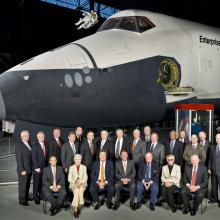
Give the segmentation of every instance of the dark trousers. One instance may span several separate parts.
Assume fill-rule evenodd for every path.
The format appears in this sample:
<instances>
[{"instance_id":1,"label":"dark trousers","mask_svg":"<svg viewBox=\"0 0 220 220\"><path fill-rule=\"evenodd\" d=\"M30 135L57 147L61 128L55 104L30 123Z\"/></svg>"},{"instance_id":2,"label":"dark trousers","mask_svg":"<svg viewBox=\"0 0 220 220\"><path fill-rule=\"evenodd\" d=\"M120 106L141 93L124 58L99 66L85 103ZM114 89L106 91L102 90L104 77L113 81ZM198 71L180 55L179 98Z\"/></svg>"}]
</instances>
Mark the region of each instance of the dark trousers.
<instances>
[{"instance_id":1,"label":"dark trousers","mask_svg":"<svg viewBox=\"0 0 220 220\"><path fill-rule=\"evenodd\" d=\"M28 202L28 199L30 186L32 174L28 174L24 176L23 176L19 174L18 175L18 189L19 203L24 203Z\"/></svg>"},{"instance_id":2,"label":"dark trousers","mask_svg":"<svg viewBox=\"0 0 220 220\"><path fill-rule=\"evenodd\" d=\"M56 197L53 196L53 192L49 189L45 189L44 192L44 196L46 199L47 200L50 202L51 206L51 208L59 208L63 203L64 199L66 195L66 193L65 189L60 189L58 192L58 196Z\"/></svg>"},{"instance_id":3,"label":"dark trousers","mask_svg":"<svg viewBox=\"0 0 220 220\"><path fill-rule=\"evenodd\" d=\"M107 200L110 204L112 202L112 198L114 194L114 185L110 183L106 184L103 190L100 190L97 184L95 183L91 183L90 188L91 189L89 189L92 196L93 202L99 202L99 192L102 191L106 191L107 193Z\"/></svg>"},{"instance_id":4,"label":"dark trousers","mask_svg":"<svg viewBox=\"0 0 220 220\"><path fill-rule=\"evenodd\" d=\"M34 172L33 175L33 195L34 201L39 201L41 200L43 196L42 183L42 173L40 173Z\"/></svg>"},{"instance_id":5,"label":"dark trousers","mask_svg":"<svg viewBox=\"0 0 220 220\"><path fill-rule=\"evenodd\" d=\"M159 189L158 185L157 183L153 183L153 185L152 183L149 189L151 190L150 198L150 202L154 205L155 205L157 201L157 197ZM141 202L143 193L146 189L145 190L144 184L140 181L138 181L137 184L137 203Z\"/></svg>"},{"instance_id":6,"label":"dark trousers","mask_svg":"<svg viewBox=\"0 0 220 220\"><path fill-rule=\"evenodd\" d=\"M118 181L115 185L115 189L116 191L115 196L115 200L116 202L120 201L120 192L123 187L128 187L130 194L130 201L133 202L134 202L135 192L135 182L133 181L129 183L126 185L125 185L120 181Z\"/></svg>"},{"instance_id":7,"label":"dark trousers","mask_svg":"<svg viewBox=\"0 0 220 220\"><path fill-rule=\"evenodd\" d=\"M191 193L187 187L183 187L181 191L181 195L183 200L184 205L184 209L188 209L192 208L194 210L198 210L199 205L200 205L204 198L207 192L207 189L205 188L199 189L197 192ZM190 198L188 197L192 196L193 200L193 207L190 206L190 201L189 203Z\"/></svg>"},{"instance_id":8,"label":"dark trousers","mask_svg":"<svg viewBox=\"0 0 220 220\"><path fill-rule=\"evenodd\" d=\"M164 184L161 189L162 194L164 197L168 205L172 208L176 207L175 206L174 196L174 192L178 190L178 187L174 185L170 186L172 187L166 187Z\"/></svg>"},{"instance_id":9,"label":"dark trousers","mask_svg":"<svg viewBox=\"0 0 220 220\"><path fill-rule=\"evenodd\" d=\"M211 199L215 201L219 201L218 194L218 186L220 190L220 176L212 175L211 176Z\"/></svg>"}]
</instances>

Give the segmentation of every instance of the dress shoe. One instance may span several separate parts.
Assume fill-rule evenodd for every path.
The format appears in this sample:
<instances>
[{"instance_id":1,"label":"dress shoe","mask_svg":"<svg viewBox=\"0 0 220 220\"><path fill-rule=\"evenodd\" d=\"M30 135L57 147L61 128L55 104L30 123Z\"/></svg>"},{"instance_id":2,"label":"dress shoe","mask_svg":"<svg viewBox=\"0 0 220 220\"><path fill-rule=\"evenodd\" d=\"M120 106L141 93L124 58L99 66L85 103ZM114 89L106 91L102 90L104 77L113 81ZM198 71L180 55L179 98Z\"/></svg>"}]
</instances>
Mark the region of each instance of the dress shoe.
<instances>
[{"instance_id":1,"label":"dress shoe","mask_svg":"<svg viewBox=\"0 0 220 220\"><path fill-rule=\"evenodd\" d=\"M153 211L155 210L155 208L153 204L151 202L150 205L150 210Z\"/></svg>"},{"instance_id":2,"label":"dress shoe","mask_svg":"<svg viewBox=\"0 0 220 220\"><path fill-rule=\"evenodd\" d=\"M190 209L185 209L184 207L183 212L183 214L188 214L189 210Z\"/></svg>"},{"instance_id":3,"label":"dress shoe","mask_svg":"<svg viewBox=\"0 0 220 220\"><path fill-rule=\"evenodd\" d=\"M80 217L79 216L77 211L74 211L74 217L76 218Z\"/></svg>"},{"instance_id":4,"label":"dress shoe","mask_svg":"<svg viewBox=\"0 0 220 220\"><path fill-rule=\"evenodd\" d=\"M112 209L112 203L108 201L106 201L106 204L108 209Z\"/></svg>"},{"instance_id":5,"label":"dress shoe","mask_svg":"<svg viewBox=\"0 0 220 220\"><path fill-rule=\"evenodd\" d=\"M220 202L218 202L218 207L220 207Z\"/></svg>"},{"instance_id":6,"label":"dress shoe","mask_svg":"<svg viewBox=\"0 0 220 220\"><path fill-rule=\"evenodd\" d=\"M78 217L81 213L81 207L79 207L81 206L77 207L77 211Z\"/></svg>"},{"instance_id":7,"label":"dress shoe","mask_svg":"<svg viewBox=\"0 0 220 220\"><path fill-rule=\"evenodd\" d=\"M98 201L95 205L94 209L97 210L101 207L101 203L99 202Z\"/></svg>"},{"instance_id":8,"label":"dress shoe","mask_svg":"<svg viewBox=\"0 0 220 220\"><path fill-rule=\"evenodd\" d=\"M30 204L26 202L22 203L18 203L21 205L25 206L29 206Z\"/></svg>"},{"instance_id":9,"label":"dress shoe","mask_svg":"<svg viewBox=\"0 0 220 220\"><path fill-rule=\"evenodd\" d=\"M55 214L55 210L56 209L52 208L50 210L50 216L54 216Z\"/></svg>"},{"instance_id":10,"label":"dress shoe","mask_svg":"<svg viewBox=\"0 0 220 220\"><path fill-rule=\"evenodd\" d=\"M88 201L84 203L85 208L86 207L90 207L91 206L91 202L88 202Z\"/></svg>"},{"instance_id":11,"label":"dress shoe","mask_svg":"<svg viewBox=\"0 0 220 220\"><path fill-rule=\"evenodd\" d=\"M171 207L171 211L174 213L175 213L177 209L175 208L177 207L173 207L172 209Z\"/></svg>"},{"instance_id":12,"label":"dress shoe","mask_svg":"<svg viewBox=\"0 0 220 220\"><path fill-rule=\"evenodd\" d=\"M40 205L40 200L36 200L35 203L36 205Z\"/></svg>"},{"instance_id":13,"label":"dress shoe","mask_svg":"<svg viewBox=\"0 0 220 220\"><path fill-rule=\"evenodd\" d=\"M130 206L132 210L136 210L136 206L135 206L134 202L130 202Z\"/></svg>"},{"instance_id":14,"label":"dress shoe","mask_svg":"<svg viewBox=\"0 0 220 220\"><path fill-rule=\"evenodd\" d=\"M119 202L115 202L114 207L113 205L113 210L117 210L118 209L120 205Z\"/></svg>"},{"instance_id":15,"label":"dress shoe","mask_svg":"<svg viewBox=\"0 0 220 220\"><path fill-rule=\"evenodd\" d=\"M140 209L141 207L141 202L137 202L139 203L136 203L136 209Z\"/></svg>"},{"instance_id":16,"label":"dress shoe","mask_svg":"<svg viewBox=\"0 0 220 220\"><path fill-rule=\"evenodd\" d=\"M195 216L196 214L196 210L194 209L192 209L190 213L191 216Z\"/></svg>"}]
</instances>

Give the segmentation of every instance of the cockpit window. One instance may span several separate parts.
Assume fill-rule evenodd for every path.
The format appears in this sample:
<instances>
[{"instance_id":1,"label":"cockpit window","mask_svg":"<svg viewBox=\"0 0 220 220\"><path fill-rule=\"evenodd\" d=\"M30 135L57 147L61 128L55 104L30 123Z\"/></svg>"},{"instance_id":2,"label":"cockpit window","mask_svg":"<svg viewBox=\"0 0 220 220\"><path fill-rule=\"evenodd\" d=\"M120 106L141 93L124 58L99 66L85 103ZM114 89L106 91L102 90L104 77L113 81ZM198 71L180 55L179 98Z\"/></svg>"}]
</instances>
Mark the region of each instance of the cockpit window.
<instances>
[{"instance_id":1,"label":"cockpit window","mask_svg":"<svg viewBox=\"0 0 220 220\"><path fill-rule=\"evenodd\" d=\"M99 28L98 32L106 30L115 29L120 29L137 32L141 33L155 27L155 26L147 17L139 16L126 16L128 17L113 18L105 21L101 27Z\"/></svg>"}]
</instances>

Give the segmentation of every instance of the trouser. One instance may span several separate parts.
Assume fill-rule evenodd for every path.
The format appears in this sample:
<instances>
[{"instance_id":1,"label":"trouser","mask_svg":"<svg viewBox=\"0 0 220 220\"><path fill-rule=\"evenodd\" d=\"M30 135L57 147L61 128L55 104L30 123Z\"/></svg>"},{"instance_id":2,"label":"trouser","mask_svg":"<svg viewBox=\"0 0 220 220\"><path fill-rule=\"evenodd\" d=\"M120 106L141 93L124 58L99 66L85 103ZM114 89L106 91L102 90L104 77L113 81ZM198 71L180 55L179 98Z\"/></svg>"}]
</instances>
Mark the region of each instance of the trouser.
<instances>
[{"instance_id":1,"label":"trouser","mask_svg":"<svg viewBox=\"0 0 220 220\"><path fill-rule=\"evenodd\" d=\"M50 202L52 210L54 208L59 208L63 203L64 199L66 195L66 191L62 189L61 188L58 192L58 196L56 197L53 196L53 192L49 189L45 189L47 190L44 190L44 197Z\"/></svg>"},{"instance_id":2,"label":"trouser","mask_svg":"<svg viewBox=\"0 0 220 220\"><path fill-rule=\"evenodd\" d=\"M98 185L95 183L91 183L90 188L91 189L89 189L92 196L93 202L99 202L99 194L100 190ZM107 184L106 184L103 190L104 191L108 192L107 193L107 200L110 204L111 203L113 195L114 195L114 190L115 192L113 184L109 183Z\"/></svg>"},{"instance_id":3,"label":"trouser","mask_svg":"<svg viewBox=\"0 0 220 220\"><path fill-rule=\"evenodd\" d=\"M116 202L120 201L120 192L123 187L128 187L130 194L130 201L133 202L134 202L135 192L135 182L133 181L129 183L126 185L125 185L120 181L118 181L115 185L115 189L116 191L115 196L115 200Z\"/></svg>"},{"instance_id":4,"label":"trouser","mask_svg":"<svg viewBox=\"0 0 220 220\"><path fill-rule=\"evenodd\" d=\"M181 194L183 201L184 205L184 209L189 209L191 208L189 200L189 197L192 193L193 197L193 205L192 209L194 210L198 210L199 205L200 205L204 198L207 192L207 189L199 189L197 192L191 193L187 187L185 187L181 190Z\"/></svg>"},{"instance_id":5,"label":"trouser","mask_svg":"<svg viewBox=\"0 0 220 220\"><path fill-rule=\"evenodd\" d=\"M28 174L24 176L23 176L19 174L18 175L18 189L19 203L24 203L28 202L28 199L30 186L32 174Z\"/></svg>"},{"instance_id":6,"label":"trouser","mask_svg":"<svg viewBox=\"0 0 220 220\"><path fill-rule=\"evenodd\" d=\"M176 207L175 206L174 197L174 192L178 190L178 187L174 185L170 186L172 187L166 187L164 184L161 189L161 191L168 205L172 208Z\"/></svg>"},{"instance_id":7,"label":"trouser","mask_svg":"<svg viewBox=\"0 0 220 220\"><path fill-rule=\"evenodd\" d=\"M33 175L33 195L34 201L38 201L42 199L43 194L42 189L42 173L40 173L34 172Z\"/></svg>"},{"instance_id":8,"label":"trouser","mask_svg":"<svg viewBox=\"0 0 220 220\"><path fill-rule=\"evenodd\" d=\"M150 202L154 205L155 205L157 201L157 197L159 189L158 184L154 183L152 183L149 189L151 190L150 198ZM138 181L137 184L137 201L138 203L141 202L143 193L146 189L145 190L144 184L140 181Z\"/></svg>"},{"instance_id":9,"label":"trouser","mask_svg":"<svg viewBox=\"0 0 220 220\"><path fill-rule=\"evenodd\" d=\"M84 203L84 192L86 188L83 186L79 187L81 188L76 188L72 189L73 191L73 195L74 195L72 203L73 208L74 207L78 207L79 205L83 205Z\"/></svg>"},{"instance_id":10,"label":"trouser","mask_svg":"<svg viewBox=\"0 0 220 220\"><path fill-rule=\"evenodd\" d=\"M215 201L219 201L218 194L218 186L220 191L220 176L212 175L211 176L211 199Z\"/></svg>"}]
</instances>

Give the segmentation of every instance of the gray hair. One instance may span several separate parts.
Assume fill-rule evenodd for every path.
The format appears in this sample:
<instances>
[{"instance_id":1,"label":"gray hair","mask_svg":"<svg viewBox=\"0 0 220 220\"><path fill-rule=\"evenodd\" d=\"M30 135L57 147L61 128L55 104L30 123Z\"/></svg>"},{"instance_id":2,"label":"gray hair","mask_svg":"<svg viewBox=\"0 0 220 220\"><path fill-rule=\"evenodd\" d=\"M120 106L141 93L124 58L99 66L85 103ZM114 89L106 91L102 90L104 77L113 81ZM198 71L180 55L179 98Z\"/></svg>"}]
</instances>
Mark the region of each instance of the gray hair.
<instances>
[{"instance_id":1,"label":"gray hair","mask_svg":"<svg viewBox=\"0 0 220 220\"><path fill-rule=\"evenodd\" d=\"M21 138L22 136L23 138L24 134L28 134L29 136L29 134L28 130L23 130L21 133Z\"/></svg>"},{"instance_id":2,"label":"gray hair","mask_svg":"<svg viewBox=\"0 0 220 220\"><path fill-rule=\"evenodd\" d=\"M76 154L74 157L74 162L76 159L80 159L78 160L82 161L82 158L81 154Z\"/></svg>"}]
</instances>

